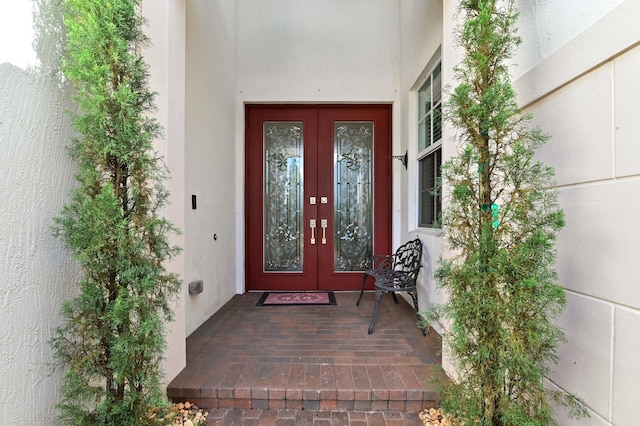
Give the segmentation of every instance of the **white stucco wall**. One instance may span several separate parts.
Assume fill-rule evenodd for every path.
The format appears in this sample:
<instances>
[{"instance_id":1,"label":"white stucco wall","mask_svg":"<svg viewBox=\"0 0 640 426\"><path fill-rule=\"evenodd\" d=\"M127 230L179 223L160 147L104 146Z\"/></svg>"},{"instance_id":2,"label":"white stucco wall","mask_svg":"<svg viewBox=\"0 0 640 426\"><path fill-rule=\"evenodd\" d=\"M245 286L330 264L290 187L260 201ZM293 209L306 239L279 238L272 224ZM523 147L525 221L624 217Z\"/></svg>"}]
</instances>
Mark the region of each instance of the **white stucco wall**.
<instances>
[{"instance_id":1,"label":"white stucco wall","mask_svg":"<svg viewBox=\"0 0 640 426\"><path fill-rule=\"evenodd\" d=\"M187 209L185 215L185 282L203 280L203 293L196 295L186 295L186 325L187 335L192 332L221 307L237 292L243 292L237 274L237 265L243 257L237 258L237 228L243 227L243 217L237 214L237 202L243 199L243 193L234 191L243 169L237 166L235 136L236 126L236 2L232 0L189 0L187 4L186 79L186 183ZM196 209L191 209L191 195L196 195Z\"/></svg>"},{"instance_id":2,"label":"white stucco wall","mask_svg":"<svg viewBox=\"0 0 640 426\"><path fill-rule=\"evenodd\" d=\"M640 153L637 99L640 95L637 73L640 68L640 34L635 23L640 13L640 3L631 0L599 1L522 1L517 2L521 12L519 24L523 42L513 61L512 73L521 105L534 114L536 123L554 137L539 153L541 159L556 168L560 200L567 216L567 227L559 234L557 266L561 283L567 288L568 308L558 322L567 334L568 342L559 348L560 362L553 370L549 386L565 389L585 399L592 418L578 422L568 419L561 409L557 414L561 425L632 425L637 423L635 404L640 398L640 387L637 383L640 372L637 361L640 314L640 270L638 266L640 232L635 224L640 201ZM456 23L454 1L444 1L443 6L443 84L453 84L451 67L458 63L461 54L454 44L453 33ZM411 46L411 33L403 21L401 92L403 97L409 80L404 52L424 52L419 46ZM403 112L402 125L403 143L407 132L410 147L412 139L412 113L409 107L407 117ZM452 129L445 129L444 157L451 155L455 146L447 141ZM408 206L409 224L415 211L411 203L412 191L410 182ZM411 2L402 2L408 11L413 6ZM430 283L426 293L430 295Z\"/></svg>"},{"instance_id":3,"label":"white stucco wall","mask_svg":"<svg viewBox=\"0 0 640 426\"><path fill-rule=\"evenodd\" d=\"M244 178L244 104L249 103L336 103L345 102L394 103L398 100L399 52L398 5L381 0L338 1L318 2L307 0L267 1L187 1L186 174L185 282L202 279L204 283L203 294L186 296L187 335L192 332L235 294L245 291ZM191 209L191 195L197 195L197 209Z\"/></svg>"},{"instance_id":4,"label":"white stucco wall","mask_svg":"<svg viewBox=\"0 0 640 426\"><path fill-rule=\"evenodd\" d=\"M174 240L186 250L169 268L184 277L185 288L176 308L177 321L170 324L166 368L169 380L185 365L185 337L236 293L244 292L244 103L304 103L377 102L393 103L393 155L409 150L409 171L394 160L393 177L394 246L418 233L423 239L428 262L421 279L421 306L439 298L429 277L441 250L436 234L415 228L415 137L411 93L427 63L441 43L444 83L451 83L451 69L460 54L452 45L454 0L405 0L399 3L382 0L266 0L154 0L144 5L153 44L146 53L151 69L153 89L158 92L158 116L167 134L158 144L172 175L169 185L172 195L166 215L185 232ZM569 307L560 321L570 341L560 348L561 361L551 378L553 384L584 397L593 415L586 425L635 425L635 401L640 400L638 363L640 314L640 270L638 265L640 232L634 221L640 205L640 151L636 101L640 95L637 72L640 67L640 35L635 17L640 16L638 0L521 1L523 45L514 60L519 66L513 72L520 101L553 138L539 156L556 168L560 199L567 215L567 226L558 239L558 268L562 284L568 288ZM2 288L0 303L0 418L7 423L52 424L60 376L46 367L52 361L48 341L60 319L57 312L62 301L73 295L79 272L59 241L50 235L51 218L59 212L73 183L73 166L65 149L73 132L63 111L71 106L66 88L52 73L58 61L59 17L55 0L16 0L0 3L0 16L8 29L7 15L22 23L33 5L40 16L35 29L15 24L2 38L21 48L0 50L0 241ZM205 289L200 296L188 296L186 283L203 278ZM191 210L191 194L197 195L198 209ZM445 140L444 157L453 149ZM574 424L563 418L561 424Z\"/></svg>"},{"instance_id":5,"label":"white stucco wall","mask_svg":"<svg viewBox=\"0 0 640 426\"><path fill-rule=\"evenodd\" d=\"M60 40L56 31L60 17L54 2L38 1L35 7L40 23L34 28L31 13L34 3L30 0L15 0L0 3L1 38L0 63L0 200L0 310L0 424L54 424L59 384L62 374L51 367L53 360L49 342L53 329L61 323L59 311L63 300L71 298L75 294L79 270L59 239L52 236L53 217L60 213L66 196L74 185L74 166L66 150L73 132L64 110L71 109L70 94L65 85L52 74L58 63L56 45ZM37 49L31 48L35 40Z\"/></svg>"},{"instance_id":6,"label":"white stucco wall","mask_svg":"<svg viewBox=\"0 0 640 426\"><path fill-rule=\"evenodd\" d=\"M352 0L347 2L339 0L318 1L312 0L271 0L267 1L239 0L237 12L238 29L236 113L236 194L244 194L244 137L245 133L244 108L245 103L393 103L392 118L394 124L399 117L398 92L400 47L399 32L399 5L385 0ZM239 282L244 290L244 198L238 200L238 272ZM399 211L398 198L394 196L394 246L400 245L400 236L396 228ZM393 181L399 182L405 169L397 161L393 168ZM393 152L399 152L399 126L393 125Z\"/></svg>"},{"instance_id":7,"label":"white stucco wall","mask_svg":"<svg viewBox=\"0 0 640 426\"><path fill-rule=\"evenodd\" d=\"M399 57L398 4L383 0L352 0L347 2L339 0L318 1L310 0L273 0L257 2L250 0L238 0L238 103L248 102L391 102L396 99Z\"/></svg>"},{"instance_id":8,"label":"white stucco wall","mask_svg":"<svg viewBox=\"0 0 640 426\"><path fill-rule=\"evenodd\" d=\"M157 93L156 100L158 111L154 114L164 129L164 137L155 142L155 149L163 157L170 174L166 187L170 193L169 203L164 213L168 220L181 230L183 234L170 236L171 242L185 249L186 244L184 231L186 226L185 214L187 206L185 188L186 163L185 154L185 93L186 29L186 0L152 0L143 3L142 13L148 21L146 32L153 44L144 51L146 61L150 68L149 82L151 89ZM183 281L182 293L176 301L173 309L175 320L167 325L167 345L164 362L165 380L170 381L186 366L186 313L187 283ZM166 265L168 271L185 278L185 251Z\"/></svg>"},{"instance_id":9,"label":"white stucco wall","mask_svg":"<svg viewBox=\"0 0 640 426\"><path fill-rule=\"evenodd\" d=\"M400 141L395 152L404 153L407 149L409 156L408 170L402 170L399 181L395 181L394 190L400 201L397 217L400 227L400 239L404 241L419 236L423 242L423 267L419 275L418 294L420 307L425 308L432 303L441 302L441 297L433 279L433 273L441 253L441 240L436 229L421 228L417 227L418 169L416 158L418 152L417 141L418 137L417 130L417 91L423 84L426 76L438 60L442 60L445 71L448 64L442 57L443 27L443 5L441 0L408 0L400 3L400 37L401 41L400 76L400 120L395 126L399 127ZM443 138L449 138L446 131Z\"/></svg>"},{"instance_id":10,"label":"white stucco wall","mask_svg":"<svg viewBox=\"0 0 640 426\"><path fill-rule=\"evenodd\" d=\"M0 191L3 201L0 208L0 251L3 255L0 270L3 281L0 302L0 415L3 423L54 424L61 374L52 369L53 360L49 343L53 329L62 322L58 313L63 301L75 295L80 272L61 242L51 235L52 218L59 213L74 183L74 165L67 151L73 132L65 111L72 108L69 90L56 73L61 53L61 18L58 2L51 0L16 0L0 4L3 40L0 55ZM166 130L166 138L158 143L158 149L165 157L174 177L168 185L174 197L184 198L184 178L179 175L184 169L184 11L184 1L168 0L162 4L156 0L150 18L150 34L155 43L148 54L152 69L152 87L160 93L158 117ZM178 302L175 323L171 324L165 367L169 379L177 374L185 364L185 333L184 310ZM184 204L180 202L167 207L167 216L183 229ZM183 267L180 257L168 268L183 275ZM175 242L184 245L178 236Z\"/></svg>"},{"instance_id":11,"label":"white stucco wall","mask_svg":"<svg viewBox=\"0 0 640 426\"><path fill-rule=\"evenodd\" d=\"M546 29L544 35L558 42L515 82L521 105L528 105L527 111L534 114L534 121L553 137L539 152L539 157L546 163L555 167L561 204L566 214L567 226L559 235L557 267L561 284L567 288L568 306L559 323L566 331L568 342L559 348L560 361L551 374L552 385L575 393L586 401L592 418L578 422L569 420L560 414L559 420L561 425L637 425L637 403L640 399L640 368L636 358L640 349L638 329L640 322L640 245L640 229L636 224L640 205L640 129L637 100L640 96L640 84L637 77L640 66L640 31L637 25L640 3L634 0L609 2L583 2L580 16L576 18L561 6L555 13L566 15L571 23L567 29L560 25L550 26L556 19L548 9L553 2L545 2L546 12L537 14L534 21ZM534 45L524 42L523 46L533 50Z\"/></svg>"},{"instance_id":12,"label":"white stucco wall","mask_svg":"<svg viewBox=\"0 0 640 426\"><path fill-rule=\"evenodd\" d=\"M516 6L520 12L520 18L519 33L522 38L523 44L515 56L514 63L518 65L512 69L513 77L518 77L538 64L581 33L626 0L516 0Z\"/></svg>"}]
</instances>

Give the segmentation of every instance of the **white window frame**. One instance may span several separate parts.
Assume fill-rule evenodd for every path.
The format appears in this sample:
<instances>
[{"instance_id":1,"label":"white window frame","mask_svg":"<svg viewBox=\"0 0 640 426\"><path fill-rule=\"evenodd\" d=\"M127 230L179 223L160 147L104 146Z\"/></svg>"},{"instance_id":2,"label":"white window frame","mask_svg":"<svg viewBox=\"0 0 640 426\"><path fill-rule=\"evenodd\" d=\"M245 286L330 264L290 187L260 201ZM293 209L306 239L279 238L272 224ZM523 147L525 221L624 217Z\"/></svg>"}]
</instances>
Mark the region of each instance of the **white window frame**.
<instances>
[{"instance_id":1,"label":"white window frame","mask_svg":"<svg viewBox=\"0 0 640 426\"><path fill-rule=\"evenodd\" d=\"M428 206L432 211L430 216L432 219L431 223L424 223L423 218L423 199L425 189L432 192L441 176L440 167L442 160L442 135L444 123L440 123L438 135L434 133L434 120L429 120L429 141L421 140L426 134L420 131L421 124L427 120L430 115L441 115L442 107L442 70L440 52L438 51L425 69L426 73L423 73L423 78L418 81L415 99L416 107L416 177L416 219L418 228L434 228L442 206L442 200L439 194L430 195L432 202ZM422 175L421 162L434 155L436 163L433 169L434 174L433 181L434 187L422 188ZM430 88L429 99L430 105L424 110L424 114L420 116L420 105L421 99L420 94L427 84ZM434 75L437 70L440 76L439 93L434 97Z\"/></svg>"}]
</instances>

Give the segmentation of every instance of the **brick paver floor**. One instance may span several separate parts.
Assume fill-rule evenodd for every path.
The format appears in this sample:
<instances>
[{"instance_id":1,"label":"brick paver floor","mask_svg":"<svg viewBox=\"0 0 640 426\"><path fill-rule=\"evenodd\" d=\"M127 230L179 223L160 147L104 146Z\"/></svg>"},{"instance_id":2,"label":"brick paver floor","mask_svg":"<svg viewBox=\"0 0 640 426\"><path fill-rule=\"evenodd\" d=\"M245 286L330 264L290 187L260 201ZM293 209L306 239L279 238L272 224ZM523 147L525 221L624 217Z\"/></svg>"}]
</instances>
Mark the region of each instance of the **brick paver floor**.
<instances>
[{"instance_id":1,"label":"brick paver floor","mask_svg":"<svg viewBox=\"0 0 640 426\"><path fill-rule=\"evenodd\" d=\"M175 401L190 401L210 410L209 424L255 424L274 425L301 424L354 425L361 424L400 425L420 424L417 414L421 409L436 405L437 395L428 380L440 371L437 338L433 332L425 337L417 327L415 312L403 298L397 306L390 295L384 296L373 335L366 334L374 307L374 293L366 293L359 306L354 305L359 293L336 291L337 305L321 306L255 306L262 293L248 293L236 296L187 339L187 366L168 387L168 396Z\"/></svg>"}]
</instances>

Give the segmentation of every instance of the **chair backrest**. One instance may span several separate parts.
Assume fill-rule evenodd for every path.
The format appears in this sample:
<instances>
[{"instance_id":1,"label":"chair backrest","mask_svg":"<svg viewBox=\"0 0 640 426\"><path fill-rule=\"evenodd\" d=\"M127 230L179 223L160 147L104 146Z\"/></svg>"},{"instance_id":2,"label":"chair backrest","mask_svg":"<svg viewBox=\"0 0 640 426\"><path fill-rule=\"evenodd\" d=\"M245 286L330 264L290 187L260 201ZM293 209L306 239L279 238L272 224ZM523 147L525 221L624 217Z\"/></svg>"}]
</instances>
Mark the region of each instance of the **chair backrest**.
<instances>
[{"instance_id":1,"label":"chair backrest","mask_svg":"<svg viewBox=\"0 0 640 426\"><path fill-rule=\"evenodd\" d=\"M421 239L417 238L408 242L398 248L393 256L393 269L396 270L405 272L411 275L411 278L414 282L417 278L418 272L421 267L422 249L422 244Z\"/></svg>"}]
</instances>

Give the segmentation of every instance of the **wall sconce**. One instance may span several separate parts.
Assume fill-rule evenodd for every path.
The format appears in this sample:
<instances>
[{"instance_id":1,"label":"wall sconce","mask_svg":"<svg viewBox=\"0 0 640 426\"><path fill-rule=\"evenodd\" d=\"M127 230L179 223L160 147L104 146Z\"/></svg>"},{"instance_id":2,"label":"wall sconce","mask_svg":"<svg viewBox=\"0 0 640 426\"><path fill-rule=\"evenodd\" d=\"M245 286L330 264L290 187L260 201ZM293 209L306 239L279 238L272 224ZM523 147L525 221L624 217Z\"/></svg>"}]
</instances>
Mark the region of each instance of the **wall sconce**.
<instances>
[{"instance_id":1,"label":"wall sconce","mask_svg":"<svg viewBox=\"0 0 640 426\"><path fill-rule=\"evenodd\" d=\"M397 159L400 160L405 167L405 169L407 169L408 159L408 151L405 151L405 154L403 155L392 156L393 159Z\"/></svg>"}]
</instances>

